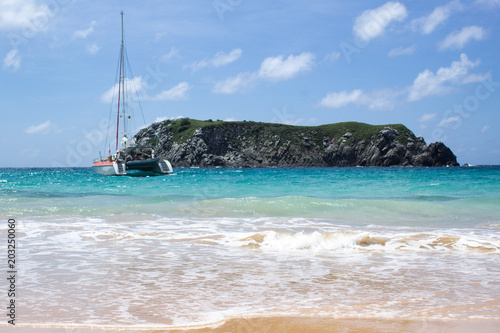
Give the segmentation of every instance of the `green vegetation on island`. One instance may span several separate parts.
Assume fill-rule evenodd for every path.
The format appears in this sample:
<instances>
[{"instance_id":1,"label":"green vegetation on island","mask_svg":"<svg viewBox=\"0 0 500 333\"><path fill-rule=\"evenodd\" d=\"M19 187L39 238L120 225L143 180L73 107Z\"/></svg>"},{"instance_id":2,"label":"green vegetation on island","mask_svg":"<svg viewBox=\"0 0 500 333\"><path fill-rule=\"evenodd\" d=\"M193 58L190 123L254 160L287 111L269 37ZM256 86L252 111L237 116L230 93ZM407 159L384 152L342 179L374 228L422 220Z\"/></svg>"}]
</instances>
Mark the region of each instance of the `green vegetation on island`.
<instances>
[{"instance_id":1,"label":"green vegetation on island","mask_svg":"<svg viewBox=\"0 0 500 333\"><path fill-rule=\"evenodd\" d=\"M377 134L386 127L390 127L395 129L400 133L396 138L401 144L406 144L408 136L413 134L407 127L401 124L373 125L357 122L345 122L314 126L302 126L273 123L268 123L249 121L227 121L219 120L213 121L212 119L206 120L199 120L188 118L181 118L168 121L164 124L164 128L169 130L173 135L172 140L175 142L184 143L191 138L196 130L208 127L218 128L224 130L235 124L243 126L247 129L243 134L246 135L257 135L260 133L267 133L280 136L284 140L297 141L301 136L296 134L312 134L318 138L329 137L340 137L346 133L352 133L351 137L347 139L347 143L369 140L372 136Z\"/></svg>"},{"instance_id":2,"label":"green vegetation on island","mask_svg":"<svg viewBox=\"0 0 500 333\"><path fill-rule=\"evenodd\" d=\"M443 143L433 143L428 146L423 139L415 136L412 131L402 124L374 125L356 122L345 122L315 126L302 126L246 121L199 120L187 118L181 118L155 123L140 131L136 136L136 141L141 144L157 146L160 154L179 166L264 167L275 166L436 166L457 165L455 155Z\"/></svg>"}]
</instances>

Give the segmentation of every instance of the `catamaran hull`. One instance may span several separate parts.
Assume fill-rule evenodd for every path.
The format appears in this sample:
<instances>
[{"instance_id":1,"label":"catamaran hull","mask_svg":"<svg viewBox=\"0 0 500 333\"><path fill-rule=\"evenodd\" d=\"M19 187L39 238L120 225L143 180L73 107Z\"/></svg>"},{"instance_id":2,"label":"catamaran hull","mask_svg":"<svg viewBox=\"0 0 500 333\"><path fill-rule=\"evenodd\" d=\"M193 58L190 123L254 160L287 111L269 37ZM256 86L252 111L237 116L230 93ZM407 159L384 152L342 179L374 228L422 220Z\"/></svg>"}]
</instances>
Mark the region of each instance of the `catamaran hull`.
<instances>
[{"instance_id":1,"label":"catamaran hull","mask_svg":"<svg viewBox=\"0 0 500 333\"><path fill-rule=\"evenodd\" d=\"M138 163L129 163L125 164L124 162L111 162L107 161L94 163L92 167L96 173L106 176L116 176L120 175L135 176L154 176L173 173L172 167L169 161L157 158L152 160L132 161Z\"/></svg>"},{"instance_id":2,"label":"catamaran hull","mask_svg":"<svg viewBox=\"0 0 500 333\"><path fill-rule=\"evenodd\" d=\"M172 166L168 160L161 160L159 157L154 159L140 160L130 161L126 163L126 171L127 175L134 176L152 176L156 175L169 174L173 172Z\"/></svg>"},{"instance_id":3,"label":"catamaran hull","mask_svg":"<svg viewBox=\"0 0 500 333\"><path fill-rule=\"evenodd\" d=\"M101 162L97 162L92 165L92 168L96 173L107 176L116 175L126 175L126 171L125 164L122 162L116 162L105 161Z\"/></svg>"},{"instance_id":4,"label":"catamaran hull","mask_svg":"<svg viewBox=\"0 0 500 333\"><path fill-rule=\"evenodd\" d=\"M153 159L133 160L126 162L126 169L129 170L135 170L152 171L158 168L158 163L160 162L160 158L158 157Z\"/></svg>"}]
</instances>

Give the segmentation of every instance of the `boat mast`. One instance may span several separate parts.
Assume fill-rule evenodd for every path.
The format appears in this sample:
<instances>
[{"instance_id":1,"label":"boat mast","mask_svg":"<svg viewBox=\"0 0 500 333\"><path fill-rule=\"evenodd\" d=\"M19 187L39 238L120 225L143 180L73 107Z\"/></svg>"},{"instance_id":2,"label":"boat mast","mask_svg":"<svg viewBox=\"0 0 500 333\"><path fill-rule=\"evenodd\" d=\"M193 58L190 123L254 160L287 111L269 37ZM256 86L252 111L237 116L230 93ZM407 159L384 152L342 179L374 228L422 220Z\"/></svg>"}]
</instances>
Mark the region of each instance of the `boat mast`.
<instances>
[{"instance_id":1,"label":"boat mast","mask_svg":"<svg viewBox=\"0 0 500 333\"><path fill-rule=\"evenodd\" d=\"M124 14L122 10L121 12L121 38L122 36L121 43L121 54L122 58L121 61L123 69L122 70L122 110L123 117L122 115L123 123L123 135L126 139L127 136L126 125L126 109L125 107L126 103L126 99L125 92L126 94L125 83L125 57L124 36L124 31L123 16Z\"/></svg>"},{"instance_id":2,"label":"boat mast","mask_svg":"<svg viewBox=\"0 0 500 333\"><path fill-rule=\"evenodd\" d=\"M124 132L124 136L126 136L125 119L125 105L124 98L125 100L124 92L125 94L124 83L124 67L123 69L124 61L124 44L123 21L123 16L124 14L122 10L120 14L121 16L121 43L120 58L120 62L119 81L118 104L117 121L116 144L116 151L118 151L119 137L119 129L120 109L121 99L123 99L123 116ZM123 90L123 97L122 95Z\"/></svg>"}]
</instances>

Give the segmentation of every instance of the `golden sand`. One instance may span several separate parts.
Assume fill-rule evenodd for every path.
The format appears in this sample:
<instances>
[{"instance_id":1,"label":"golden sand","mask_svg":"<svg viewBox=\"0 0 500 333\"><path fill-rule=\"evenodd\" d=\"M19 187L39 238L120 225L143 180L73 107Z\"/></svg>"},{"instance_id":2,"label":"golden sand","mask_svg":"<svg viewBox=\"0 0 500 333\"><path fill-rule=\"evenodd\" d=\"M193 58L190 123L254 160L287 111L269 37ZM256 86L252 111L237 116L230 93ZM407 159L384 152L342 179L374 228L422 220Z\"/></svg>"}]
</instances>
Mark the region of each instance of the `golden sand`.
<instances>
[{"instance_id":1,"label":"golden sand","mask_svg":"<svg viewBox=\"0 0 500 333\"><path fill-rule=\"evenodd\" d=\"M122 327L95 328L87 327L76 327L72 326L60 327L41 326L37 327L29 326L18 326L14 327L0 326L0 332L33 333L109 333L113 332L128 333L138 332L157 333L247 333L255 332L260 333L300 333L304 332L311 333L342 332L371 333L403 332L408 333L435 333L440 332L467 333L471 332L492 333L500 333L500 320L410 320L388 319L343 319L319 317L256 317L254 318L234 318L221 323L196 328L172 329L166 329L158 327L138 327L134 329Z\"/></svg>"}]
</instances>

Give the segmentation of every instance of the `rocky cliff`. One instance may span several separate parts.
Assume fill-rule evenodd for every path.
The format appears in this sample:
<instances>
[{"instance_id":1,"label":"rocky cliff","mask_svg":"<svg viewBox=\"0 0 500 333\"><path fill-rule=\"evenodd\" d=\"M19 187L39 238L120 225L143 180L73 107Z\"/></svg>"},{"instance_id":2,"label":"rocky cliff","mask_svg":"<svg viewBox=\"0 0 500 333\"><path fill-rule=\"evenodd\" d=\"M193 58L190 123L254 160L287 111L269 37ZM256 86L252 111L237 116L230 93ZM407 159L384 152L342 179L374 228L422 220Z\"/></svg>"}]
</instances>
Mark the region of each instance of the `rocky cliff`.
<instances>
[{"instance_id":1,"label":"rocky cliff","mask_svg":"<svg viewBox=\"0 0 500 333\"><path fill-rule=\"evenodd\" d=\"M295 126L279 124L249 122L203 121L185 118L155 123L140 131L135 137L137 144L155 146L160 156L169 160L174 167L300 167L321 166L325 167L372 166L458 166L456 156L441 142L426 144L423 138L417 137L407 128L401 124L383 125L371 125L353 122L349 122L317 126Z\"/></svg>"}]
</instances>

